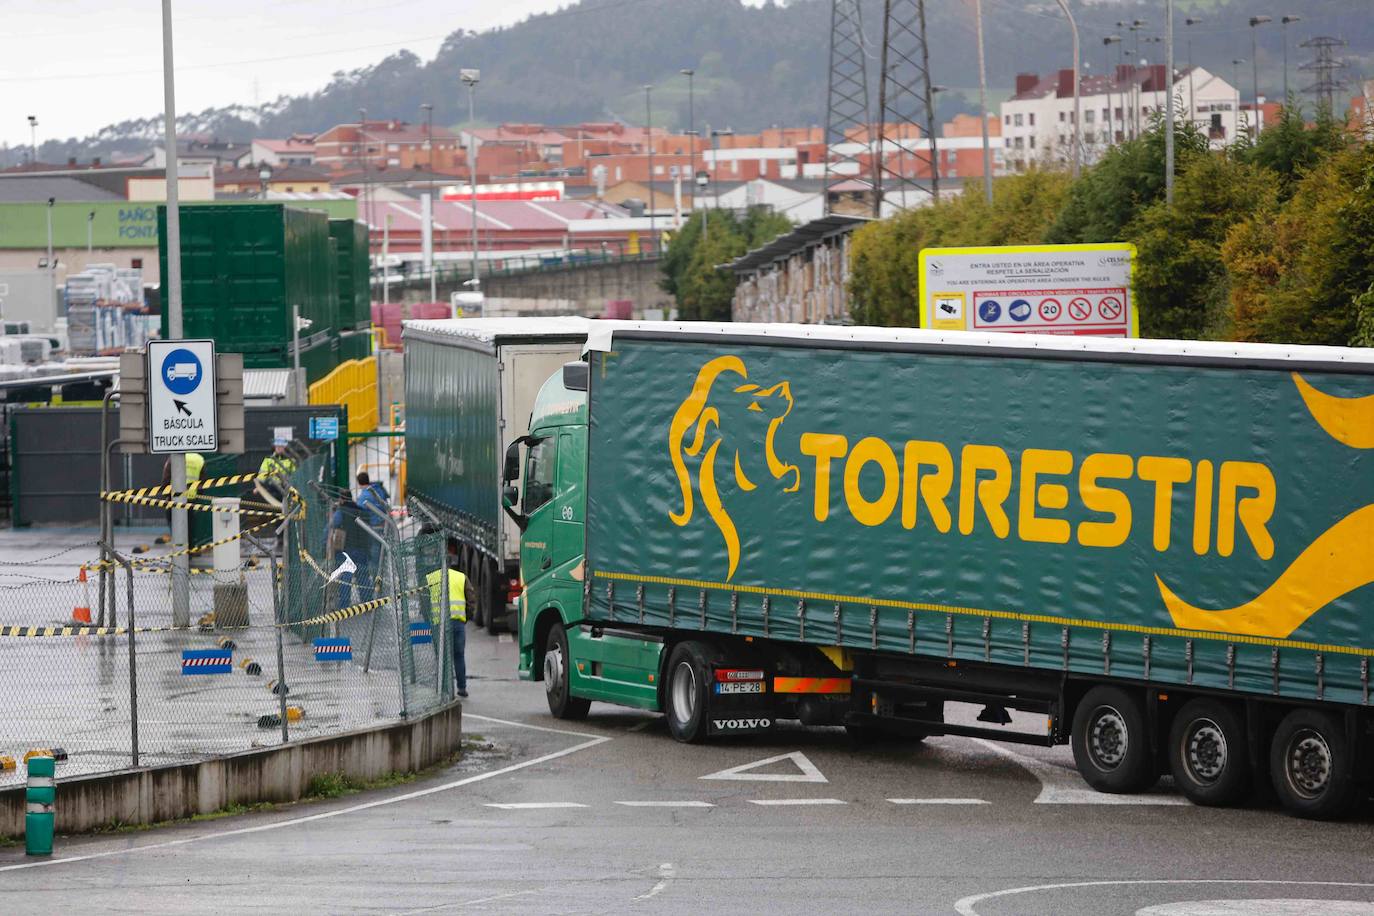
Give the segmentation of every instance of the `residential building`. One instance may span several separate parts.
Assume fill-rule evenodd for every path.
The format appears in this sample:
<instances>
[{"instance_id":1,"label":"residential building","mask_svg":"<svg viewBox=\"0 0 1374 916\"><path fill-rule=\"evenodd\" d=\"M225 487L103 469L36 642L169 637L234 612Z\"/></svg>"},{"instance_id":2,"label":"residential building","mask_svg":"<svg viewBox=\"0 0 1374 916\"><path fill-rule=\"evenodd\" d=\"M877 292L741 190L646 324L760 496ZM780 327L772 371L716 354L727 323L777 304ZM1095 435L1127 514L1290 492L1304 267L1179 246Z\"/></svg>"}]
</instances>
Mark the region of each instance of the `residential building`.
<instances>
[{"instance_id":1,"label":"residential building","mask_svg":"<svg viewBox=\"0 0 1374 916\"><path fill-rule=\"evenodd\" d=\"M315 165L333 171L397 168L404 169L431 169L443 173L455 173L466 170L464 151L458 137L448 129L435 126L432 130L433 149L430 148L430 127L426 124L417 125L397 120L369 120L365 122L335 125L315 138Z\"/></svg>"},{"instance_id":2,"label":"residential building","mask_svg":"<svg viewBox=\"0 0 1374 916\"><path fill-rule=\"evenodd\" d=\"M244 167L249 161L252 154L251 144L239 141L225 141L212 137L187 137L177 139L178 168L202 166L215 169ZM157 145L142 164L146 166L165 169L167 165L166 145Z\"/></svg>"},{"instance_id":3,"label":"residential building","mask_svg":"<svg viewBox=\"0 0 1374 916\"><path fill-rule=\"evenodd\" d=\"M330 174L320 169L304 166L278 166L254 165L248 168L224 170L215 174L215 187L217 194L232 195L248 193L260 194L265 190L269 193L295 194L300 193L317 194L331 192ZM264 170L268 177L264 180L263 176Z\"/></svg>"},{"instance_id":4,"label":"residential building","mask_svg":"<svg viewBox=\"0 0 1374 916\"><path fill-rule=\"evenodd\" d=\"M1016 77L1015 94L1000 107L1003 152L1012 170L1020 171L1034 163L1063 163L1072 159L1075 127L1072 69L1062 69L1050 75L1021 74ZM1167 84L1164 65L1135 66L1123 65L1109 76L1080 74L1078 107L1081 112L1084 162L1095 162L1109 147L1139 135L1165 107ZM1238 130L1263 129L1262 114L1246 116L1241 109L1239 93L1234 86L1200 66L1180 71L1173 82L1173 93L1181 107L1177 117L1191 121L1206 135L1215 149L1234 141Z\"/></svg>"},{"instance_id":5,"label":"residential building","mask_svg":"<svg viewBox=\"0 0 1374 916\"><path fill-rule=\"evenodd\" d=\"M250 163L255 164L267 164L273 166L315 166L315 134L294 134L284 139L256 139L252 141Z\"/></svg>"}]
</instances>

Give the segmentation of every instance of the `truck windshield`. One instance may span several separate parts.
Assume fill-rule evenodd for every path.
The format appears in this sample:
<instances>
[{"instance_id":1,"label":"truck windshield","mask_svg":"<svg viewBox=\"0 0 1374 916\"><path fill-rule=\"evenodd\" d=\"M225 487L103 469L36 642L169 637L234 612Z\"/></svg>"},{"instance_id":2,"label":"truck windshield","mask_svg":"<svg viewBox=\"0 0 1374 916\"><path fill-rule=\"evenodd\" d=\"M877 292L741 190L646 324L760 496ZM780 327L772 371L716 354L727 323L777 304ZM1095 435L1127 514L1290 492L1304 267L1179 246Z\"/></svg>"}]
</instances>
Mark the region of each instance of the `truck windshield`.
<instances>
[{"instance_id":1,"label":"truck windshield","mask_svg":"<svg viewBox=\"0 0 1374 916\"><path fill-rule=\"evenodd\" d=\"M532 446L529 453L526 480L524 507L525 514L530 515L552 499L556 448L556 438L551 437L541 440Z\"/></svg>"}]
</instances>

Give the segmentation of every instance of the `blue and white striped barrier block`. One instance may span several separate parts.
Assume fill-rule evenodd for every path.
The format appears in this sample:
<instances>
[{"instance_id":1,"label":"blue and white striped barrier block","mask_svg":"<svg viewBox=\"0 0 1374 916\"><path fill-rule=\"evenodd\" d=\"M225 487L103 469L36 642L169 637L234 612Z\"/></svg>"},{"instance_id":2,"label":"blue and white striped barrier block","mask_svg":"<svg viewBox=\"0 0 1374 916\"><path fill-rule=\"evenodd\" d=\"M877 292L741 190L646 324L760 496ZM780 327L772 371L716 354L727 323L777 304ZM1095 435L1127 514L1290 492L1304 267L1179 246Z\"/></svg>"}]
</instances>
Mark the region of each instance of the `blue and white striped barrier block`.
<instances>
[{"instance_id":1,"label":"blue and white striped barrier block","mask_svg":"<svg viewBox=\"0 0 1374 916\"><path fill-rule=\"evenodd\" d=\"M182 655L182 675L207 675L232 673L232 650L217 648L206 650L183 650Z\"/></svg>"},{"instance_id":2,"label":"blue and white striped barrier block","mask_svg":"<svg viewBox=\"0 0 1374 916\"><path fill-rule=\"evenodd\" d=\"M351 641L347 638L318 638L313 641L315 660L319 662L346 661L352 661Z\"/></svg>"},{"instance_id":3,"label":"blue and white striped barrier block","mask_svg":"<svg viewBox=\"0 0 1374 916\"><path fill-rule=\"evenodd\" d=\"M428 644L433 642L433 635L431 625L427 622L412 622L410 625L410 636L412 645Z\"/></svg>"}]
</instances>

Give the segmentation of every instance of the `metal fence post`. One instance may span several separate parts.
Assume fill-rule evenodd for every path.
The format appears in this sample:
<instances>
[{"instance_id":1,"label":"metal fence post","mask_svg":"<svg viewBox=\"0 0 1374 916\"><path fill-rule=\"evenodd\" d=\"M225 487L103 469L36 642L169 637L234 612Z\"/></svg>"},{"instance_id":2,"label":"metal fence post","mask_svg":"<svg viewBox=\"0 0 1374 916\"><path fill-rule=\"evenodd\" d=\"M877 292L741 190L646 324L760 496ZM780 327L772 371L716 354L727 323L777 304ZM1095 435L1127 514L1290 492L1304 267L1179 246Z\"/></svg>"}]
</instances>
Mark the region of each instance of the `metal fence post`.
<instances>
[{"instance_id":1,"label":"metal fence post","mask_svg":"<svg viewBox=\"0 0 1374 916\"><path fill-rule=\"evenodd\" d=\"M127 622L129 662L130 716L131 744L131 766L139 767L138 719L136 652L136 629L134 601L134 573L131 560L118 554L108 542L102 541L102 551L107 552L109 557L125 568L127 575L127 593L128 597ZM116 580L112 571L111 577L112 587ZM111 624L113 626L113 610Z\"/></svg>"},{"instance_id":2,"label":"metal fence post","mask_svg":"<svg viewBox=\"0 0 1374 916\"><path fill-rule=\"evenodd\" d=\"M378 542L380 548L378 567L383 563L387 563L393 593L390 602L395 613L396 630L398 646L398 662L397 681L400 694L401 705L400 716L406 719L405 663L405 648L408 643L408 635L402 632L400 600L393 551L385 538L374 530L365 520L359 518L354 521L368 536ZM370 661L372 644L370 635L365 661L365 670ZM388 523L394 525L393 521L377 512L379 517L386 519ZM371 612L375 615L380 611L380 607ZM372 631L375 632L375 616Z\"/></svg>"},{"instance_id":3,"label":"metal fence post","mask_svg":"<svg viewBox=\"0 0 1374 916\"><path fill-rule=\"evenodd\" d=\"M453 678L445 676L450 653L448 636L451 625L451 596L449 578L449 560L447 546L447 538L440 534L440 551L441 559L440 574L441 589L440 600L441 606L437 613L432 613L432 617L437 617L439 632L437 642L439 656L436 671L436 689L441 701L447 700Z\"/></svg>"},{"instance_id":4,"label":"metal fence post","mask_svg":"<svg viewBox=\"0 0 1374 916\"><path fill-rule=\"evenodd\" d=\"M276 532L271 559L277 663L277 691L279 699L279 714L283 743L289 742L289 732L286 705L287 686L284 676L284 663L283 632L285 620L284 591L285 568L281 566L281 576L279 580L278 562L282 554L282 541L289 536L290 521L288 508L291 502L289 494L283 500L283 518Z\"/></svg>"}]
</instances>

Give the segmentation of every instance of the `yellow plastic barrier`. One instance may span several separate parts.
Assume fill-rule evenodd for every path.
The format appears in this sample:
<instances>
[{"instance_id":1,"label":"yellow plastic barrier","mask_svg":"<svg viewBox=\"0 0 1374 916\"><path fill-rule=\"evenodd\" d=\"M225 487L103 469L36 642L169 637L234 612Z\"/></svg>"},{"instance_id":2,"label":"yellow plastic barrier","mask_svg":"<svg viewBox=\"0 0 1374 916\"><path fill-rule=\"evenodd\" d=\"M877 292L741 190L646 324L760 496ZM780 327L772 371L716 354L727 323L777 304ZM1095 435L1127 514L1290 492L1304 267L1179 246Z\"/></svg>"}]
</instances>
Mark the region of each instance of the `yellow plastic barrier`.
<instances>
[{"instance_id":1,"label":"yellow plastic barrier","mask_svg":"<svg viewBox=\"0 0 1374 916\"><path fill-rule=\"evenodd\" d=\"M378 425L378 402L377 361L374 355L361 360L349 360L342 363L332 372L309 387L309 403L314 404L342 404L348 407L348 428L350 432L374 432Z\"/></svg>"}]
</instances>

